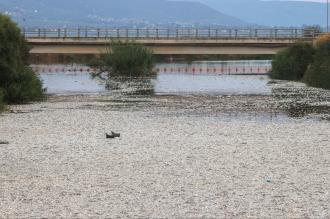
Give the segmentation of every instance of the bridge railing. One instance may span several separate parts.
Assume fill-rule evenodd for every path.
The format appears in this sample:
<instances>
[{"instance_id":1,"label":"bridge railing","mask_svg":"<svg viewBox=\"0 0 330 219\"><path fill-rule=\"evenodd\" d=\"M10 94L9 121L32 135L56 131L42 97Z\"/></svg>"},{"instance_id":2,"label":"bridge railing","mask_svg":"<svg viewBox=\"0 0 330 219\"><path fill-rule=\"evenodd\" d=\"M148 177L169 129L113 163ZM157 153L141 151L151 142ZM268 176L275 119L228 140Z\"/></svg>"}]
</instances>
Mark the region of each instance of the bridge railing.
<instances>
[{"instance_id":1,"label":"bridge railing","mask_svg":"<svg viewBox=\"0 0 330 219\"><path fill-rule=\"evenodd\" d=\"M65 28L52 29L44 28L22 28L22 34L27 38L106 38L126 38L139 39L143 38L164 39L203 39L238 38L314 38L321 33L314 29L281 28L255 29L183 29L102 29L80 28L75 29Z\"/></svg>"}]
</instances>

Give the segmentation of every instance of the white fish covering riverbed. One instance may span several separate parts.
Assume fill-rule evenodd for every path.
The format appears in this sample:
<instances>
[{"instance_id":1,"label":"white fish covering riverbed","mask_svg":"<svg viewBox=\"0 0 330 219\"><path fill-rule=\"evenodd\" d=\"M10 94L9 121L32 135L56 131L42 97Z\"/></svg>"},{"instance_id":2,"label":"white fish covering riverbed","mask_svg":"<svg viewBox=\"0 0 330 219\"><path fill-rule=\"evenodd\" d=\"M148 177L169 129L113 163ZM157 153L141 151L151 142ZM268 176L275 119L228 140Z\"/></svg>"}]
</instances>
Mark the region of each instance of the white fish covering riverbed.
<instances>
[{"instance_id":1,"label":"white fish covering riverbed","mask_svg":"<svg viewBox=\"0 0 330 219\"><path fill-rule=\"evenodd\" d=\"M79 96L63 97L53 97L47 102L11 107L12 113L6 112L0 116L0 140L10 141L8 145L0 145L0 218L80 217L78 218L97 217L172 218L176 217L245 218L330 218L330 121L299 118L275 119L251 119L249 115L260 114L254 109L244 118L236 117L232 119L221 118L221 113L230 110L225 107L227 103L240 102L242 108L271 101L271 97L252 97L246 98L234 97L226 102L226 96L219 100L219 110L212 108L213 113L197 114L188 113L192 108L171 107L171 103L184 101L165 97L152 99L151 107L131 108L124 103L99 101L89 96ZM113 140L107 140L104 133L111 130L120 132L123 137ZM168 107L160 107L155 102L160 102ZM206 105L214 100L203 100ZM210 110L205 105L204 112Z\"/></svg>"}]
</instances>

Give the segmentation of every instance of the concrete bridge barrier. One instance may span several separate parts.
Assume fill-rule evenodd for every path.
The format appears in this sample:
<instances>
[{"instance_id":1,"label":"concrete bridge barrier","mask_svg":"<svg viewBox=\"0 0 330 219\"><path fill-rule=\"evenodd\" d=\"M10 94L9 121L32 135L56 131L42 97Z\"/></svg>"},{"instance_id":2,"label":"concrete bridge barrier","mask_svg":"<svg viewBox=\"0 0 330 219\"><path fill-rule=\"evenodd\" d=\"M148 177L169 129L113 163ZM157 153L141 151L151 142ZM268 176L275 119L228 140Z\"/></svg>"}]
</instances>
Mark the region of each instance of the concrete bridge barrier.
<instances>
[{"instance_id":1,"label":"concrete bridge barrier","mask_svg":"<svg viewBox=\"0 0 330 219\"><path fill-rule=\"evenodd\" d=\"M307 31L304 29L122 29L49 29L23 29L22 31L28 42L32 47L31 54L100 54L104 53L111 40L133 41L144 45L153 50L154 54L165 55L188 55L241 54L247 54L251 55L258 54L272 55L291 44L299 41L312 42L320 33L311 30Z\"/></svg>"}]
</instances>

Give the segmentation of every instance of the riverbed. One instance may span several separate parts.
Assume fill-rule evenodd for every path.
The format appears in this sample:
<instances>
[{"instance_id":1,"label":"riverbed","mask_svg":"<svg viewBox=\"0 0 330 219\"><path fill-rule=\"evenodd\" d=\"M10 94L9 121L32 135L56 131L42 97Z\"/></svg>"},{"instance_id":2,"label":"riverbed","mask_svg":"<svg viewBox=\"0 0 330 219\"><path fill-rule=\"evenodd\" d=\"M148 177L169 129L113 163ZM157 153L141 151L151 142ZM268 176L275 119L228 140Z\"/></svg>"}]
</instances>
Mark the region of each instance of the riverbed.
<instances>
[{"instance_id":1,"label":"riverbed","mask_svg":"<svg viewBox=\"0 0 330 219\"><path fill-rule=\"evenodd\" d=\"M166 72L161 74L155 79L134 82L135 86L129 83L123 83L115 90L106 90L102 81L91 81L82 74L72 78L70 86L55 86L48 90L50 95L46 102L12 106L9 110L0 116L0 140L10 141L8 145L0 145L0 217L16 218L25 217L103 217L166 218L180 217L235 218L326 218L330 216L330 140L330 91L307 87L303 84L294 82L272 81L261 75L190 75ZM109 131L121 132L121 137L113 140L104 138ZM91 82L84 91L78 88ZM46 73L47 80L56 80Z\"/></svg>"}]
</instances>

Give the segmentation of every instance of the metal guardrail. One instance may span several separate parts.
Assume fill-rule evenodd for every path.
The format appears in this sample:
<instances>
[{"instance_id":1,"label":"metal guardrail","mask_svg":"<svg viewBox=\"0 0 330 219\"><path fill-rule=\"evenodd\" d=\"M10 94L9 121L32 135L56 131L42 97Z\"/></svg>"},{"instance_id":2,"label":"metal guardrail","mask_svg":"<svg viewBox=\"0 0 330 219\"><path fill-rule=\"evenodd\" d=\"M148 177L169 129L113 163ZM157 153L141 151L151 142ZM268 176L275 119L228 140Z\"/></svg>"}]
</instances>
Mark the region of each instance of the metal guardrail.
<instances>
[{"instance_id":1,"label":"metal guardrail","mask_svg":"<svg viewBox=\"0 0 330 219\"><path fill-rule=\"evenodd\" d=\"M259 29L101 29L79 28L75 29L63 28L56 29L42 28L22 28L22 34L27 38L106 38L115 38L138 39L144 38L149 39L210 39L233 38L273 38L277 39L284 38L313 38L322 33L314 29L281 28Z\"/></svg>"}]
</instances>

